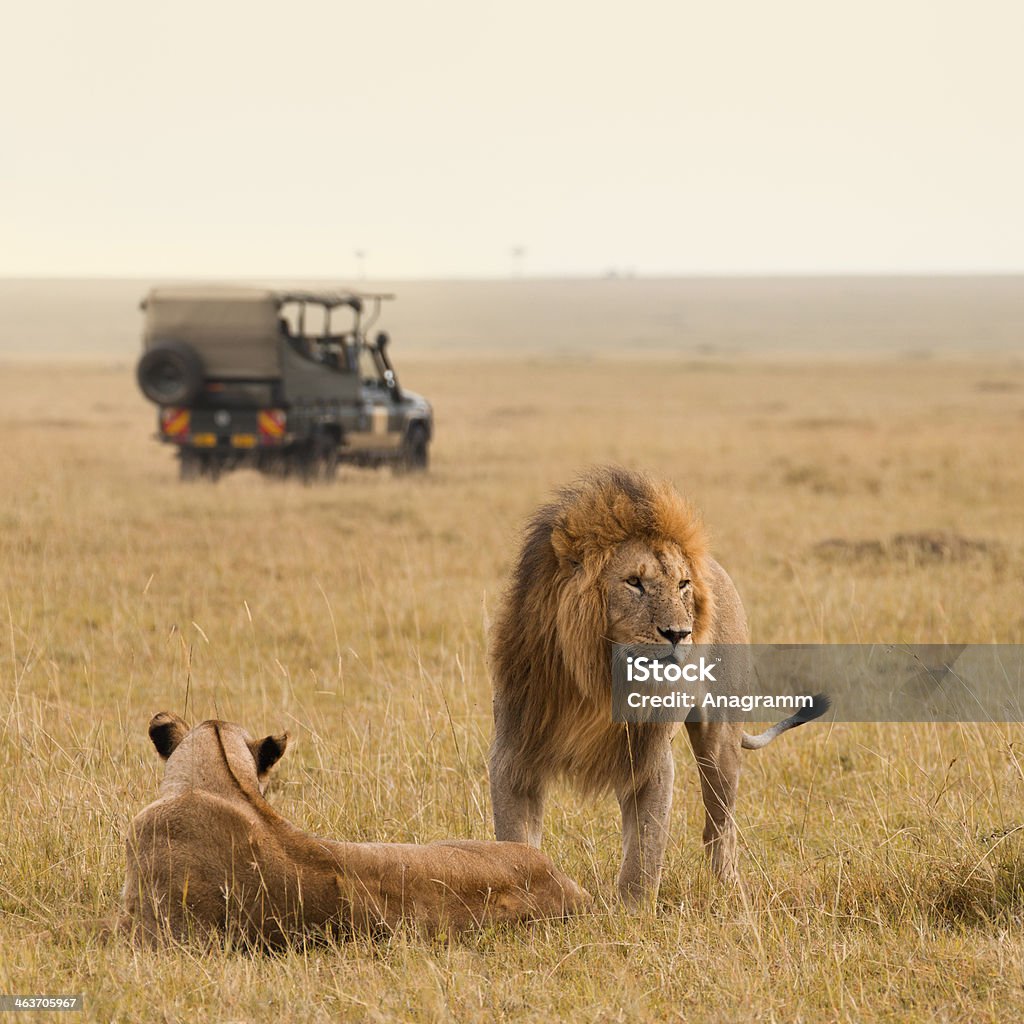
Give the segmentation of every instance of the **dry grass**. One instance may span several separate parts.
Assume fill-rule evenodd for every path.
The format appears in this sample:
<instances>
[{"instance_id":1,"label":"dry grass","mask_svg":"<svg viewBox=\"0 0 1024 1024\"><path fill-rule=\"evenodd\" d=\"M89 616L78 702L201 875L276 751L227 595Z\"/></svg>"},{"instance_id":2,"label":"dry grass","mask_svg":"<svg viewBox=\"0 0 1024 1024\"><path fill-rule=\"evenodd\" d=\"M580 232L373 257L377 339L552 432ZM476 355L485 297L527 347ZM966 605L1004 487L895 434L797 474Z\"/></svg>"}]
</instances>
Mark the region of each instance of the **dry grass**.
<instances>
[{"instance_id":1,"label":"dry grass","mask_svg":"<svg viewBox=\"0 0 1024 1024\"><path fill-rule=\"evenodd\" d=\"M122 879L125 825L155 792L160 768L144 734L149 715L162 708L241 721L254 731L288 728L295 738L270 797L296 823L340 838L400 840L490 836L485 757L490 731L484 632L523 518L552 488L591 463L614 460L668 474L704 509L720 555L744 595L757 641L1023 642L1020 510L1024 505L1024 370L1006 360L763 364L741 358L712 361L649 356L649 361L402 361L406 383L434 399L439 417L435 467L424 481L346 471L330 489L237 474L212 487L178 485L169 454L149 439L154 418L124 370L3 370L0 526L0 798L0 992L85 992L88 1019L364 1020L1006 1020L1024 1017L1024 788L1019 727L812 725L747 758L739 811L745 888L721 892L703 867L696 778L681 747L669 863L659 913L626 917L610 902L618 853L617 819L611 802L577 806L563 790L550 805L548 850L603 901L594 918L436 945L412 936L262 957L183 950L155 954L97 941L86 922L113 910ZM911 533L981 541L958 558L922 557L890 540ZM822 557L818 543L870 544L869 557Z\"/></svg>"}]
</instances>

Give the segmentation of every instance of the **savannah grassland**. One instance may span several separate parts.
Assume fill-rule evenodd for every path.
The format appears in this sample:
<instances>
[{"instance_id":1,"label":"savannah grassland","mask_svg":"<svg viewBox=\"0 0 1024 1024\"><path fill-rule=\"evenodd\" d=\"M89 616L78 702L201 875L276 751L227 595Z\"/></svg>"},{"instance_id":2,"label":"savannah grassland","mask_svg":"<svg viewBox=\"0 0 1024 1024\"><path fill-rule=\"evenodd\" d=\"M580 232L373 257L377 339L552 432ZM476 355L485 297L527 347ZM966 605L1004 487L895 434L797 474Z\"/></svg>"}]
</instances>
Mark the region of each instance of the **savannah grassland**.
<instances>
[{"instance_id":1,"label":"savannah grassland","mask_svg":"<svg viewBox=\"0 0 1024 1024\"><path fill-rule=\"evenodd\" d=\"M0 821L0 993L84 993L88 1020L859 1020L1011 1020L1024 1018L1024 726L811 724L746 757L738 814L744 887L723 891L710 878L699 847L702 816L691 754L681 742L667 871L656 911L629 917L612 900L620 830L612 800L578 806L564 788L550 801L546 849L598 897L593 917L447 941L403 935L269 956L177 949L154 953L98 939L89 922L114 912L123 875L126 825L155 794L161 768L145 734L149 716L161 709L243 722L255 735L287 728L293 739L268 798L302 827L341 839L402 841L491 836L485 759L491 730L484 642L525 516L558 485L594 463L613 461L669 475L704 511L717 555L736 579L757 641L1024 642L1024 365L1011 354L826 356L608 350L592 358L403 351L394 349L405 383L433 399L438 422L433 468L423 480L346 470L331 487L234 474L215 485L179 485L171 455L151 440L154 413L135 390L130 367L9 364L0 369ZM908 532L947 537L944 543L894 546L890 538Z\"/></svg>"}]
</instances>

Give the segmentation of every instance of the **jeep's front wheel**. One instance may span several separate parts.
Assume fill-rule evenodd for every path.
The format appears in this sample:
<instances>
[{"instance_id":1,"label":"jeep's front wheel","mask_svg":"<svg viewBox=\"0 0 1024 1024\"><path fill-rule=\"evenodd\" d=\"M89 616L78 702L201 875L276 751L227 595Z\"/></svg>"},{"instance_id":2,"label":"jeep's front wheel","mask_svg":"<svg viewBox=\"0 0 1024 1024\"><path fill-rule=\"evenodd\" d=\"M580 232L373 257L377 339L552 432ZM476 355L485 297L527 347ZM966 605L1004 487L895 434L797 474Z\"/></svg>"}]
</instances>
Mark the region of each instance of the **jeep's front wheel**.
<instances>
[{"instance_id":1,"label":"jeep's front wheel","mask_svg":"<svg viewBox=\"0 0 1024 1024\"><path fill-rule=\"evenodd\" d=\"M138 363L136 374L138 383L144 395L155 403L167 406L189 405L201 394L205 378L203 363L198 354L191 346L179 341L169 340L158 342L145 352Z\"/></svg>"},{"instance_id":2,"label":"jeep's front wheel","mask_svg":"<svg viewBox=\"0 0 1024 1024\"><path fill-rule=\"evenodd\" d=\"M403 444L402 451L396 468L401 472L425 472L429 465L429 439L426 428L415 423L410 429Z\"/></svg>"}]
</instances>

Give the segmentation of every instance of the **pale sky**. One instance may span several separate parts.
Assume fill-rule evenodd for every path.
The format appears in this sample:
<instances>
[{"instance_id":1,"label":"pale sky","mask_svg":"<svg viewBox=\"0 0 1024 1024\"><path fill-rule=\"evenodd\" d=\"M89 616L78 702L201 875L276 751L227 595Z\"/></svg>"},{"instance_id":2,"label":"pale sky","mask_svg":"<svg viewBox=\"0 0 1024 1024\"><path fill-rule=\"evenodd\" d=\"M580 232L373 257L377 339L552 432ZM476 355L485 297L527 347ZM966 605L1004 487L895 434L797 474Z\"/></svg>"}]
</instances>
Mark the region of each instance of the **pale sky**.
<instances>
[{"instance_id":1,"label":"pale sky","mask_svg":"<svg viewBox=\"0 0 1024 1024\"><path fill-rule=\"evenodd\" d=\"M617 3L520 0L227 2L220 0L39 0L8 5L0 45L0 275L354 276L356 249L365 249L368 276L506 276L514 270L513 245L526 247L521 272L595 275L613 267L643 274L765 272L1014 272L1024 270L1024 6L1016 0L775 0Z\"/></svg>"}]
</instances>

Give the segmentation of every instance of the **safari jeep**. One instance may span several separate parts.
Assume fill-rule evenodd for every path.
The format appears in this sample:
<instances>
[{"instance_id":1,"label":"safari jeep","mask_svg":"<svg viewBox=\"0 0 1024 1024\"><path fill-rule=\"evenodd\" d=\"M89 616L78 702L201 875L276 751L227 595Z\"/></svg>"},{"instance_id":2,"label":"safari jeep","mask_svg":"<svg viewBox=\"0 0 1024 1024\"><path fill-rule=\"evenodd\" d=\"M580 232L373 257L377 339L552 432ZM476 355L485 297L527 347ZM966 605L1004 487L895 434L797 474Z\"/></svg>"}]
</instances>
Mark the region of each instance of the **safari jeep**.
<instances>
[{"instance_id":1,"label":"safari jeep","mask_svg":"<svg viewBox=\"0 0 1024 1024\"><path fill-rule=\"evenodd\" d=\"M217 478L222 471L244 466L284 475L294 472L305 480L332 478L339 461L368 466L392 465L397 470L425 470L433 431L432 408L423 397L401 388L388 353L388 335L380 331L371 341L368 333L389 295L326 291L289 291L211 286L154 288L140 304L145 316L142 354L137 367L137 380L144 395L159 406L158 439L178 448L181 479Z\"/></svg>"}]
</instances>

